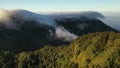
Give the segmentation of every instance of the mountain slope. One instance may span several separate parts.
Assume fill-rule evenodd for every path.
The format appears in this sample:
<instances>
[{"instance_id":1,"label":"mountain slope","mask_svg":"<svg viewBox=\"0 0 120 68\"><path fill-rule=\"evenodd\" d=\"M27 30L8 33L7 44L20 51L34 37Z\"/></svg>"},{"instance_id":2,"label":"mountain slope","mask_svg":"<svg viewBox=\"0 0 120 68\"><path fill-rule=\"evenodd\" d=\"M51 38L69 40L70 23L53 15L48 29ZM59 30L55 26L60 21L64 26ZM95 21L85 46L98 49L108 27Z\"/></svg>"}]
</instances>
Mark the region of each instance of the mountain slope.
<instances>
[{"instance_id":1,"label":"mountain slope","mask_svg":"<svg viewBox=\"0 0 120 68\"><path fill-rule=\"evenodd\" d=\"M58 46L62 44L68 44L76 39L81 35L96 32L111 31L118 32L118 31L108 26L102 22L99 18L103 18L105 17L101 14L97 12L85 12L65 14L56 16L56 14L50 15L39 14L35 13L25 10L0 10L0 45L0 49L5 50L22 51L30 51L38 49L44 47L44 45L51 45Z\"/></svg>"},{"instance_id":2,"label":"mountain slope","mask_svg":"<svg viewBox=\"0 0 120 68\"><path fill-rule=\"evenodd\" d=\"M0 64L1 68L4 66L10 68L12 66L14 68L16 67L21 68L23 67L24 68L36 67L41 68L49 68L53 67L62 68L81 68L87 67L92 68L96 68L101 67L99 68L110 67L120 67L120 48L120 33L110 32L98 32L94 33L91 33L87 35L84 35L79 38L73 42L69 45L65 45L57 46L57 47L49 45L45 47L35 51L27 52L16 53L7 51L1 51L0 54L0 59L1 57Z\"/></svg>"},{"instance_id":3,"label":"mountain slope","mask_svg":"<svg viewBox=\"0 0 120 68\"><path fill-rule=\"evenodd\" d=\"M73 19L75 18L71 18L69 19L64 18L62 19L56 19L55 21L60 25L61 25L66 29L72 33L73 33L79 36L85 34L96 32L110 31L113 31L118 32L118 31L105 24L105 23L98 19L94 19L82 18L84 19L77 18Z\"/></svg>"}]
</instances>

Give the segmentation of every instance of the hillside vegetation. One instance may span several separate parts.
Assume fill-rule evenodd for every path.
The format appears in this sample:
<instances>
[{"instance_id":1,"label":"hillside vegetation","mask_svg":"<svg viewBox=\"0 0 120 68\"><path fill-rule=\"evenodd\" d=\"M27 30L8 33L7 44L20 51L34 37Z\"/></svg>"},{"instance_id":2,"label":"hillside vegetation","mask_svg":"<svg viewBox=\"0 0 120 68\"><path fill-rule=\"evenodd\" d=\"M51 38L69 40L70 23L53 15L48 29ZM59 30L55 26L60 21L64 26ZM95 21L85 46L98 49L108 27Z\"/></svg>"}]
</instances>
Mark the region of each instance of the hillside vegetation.
<instances>
[{"instance_id":1,"label":"hillside vegetation","mask_svg":"<svg viewBox=\"0 0 120 68\"><path fill-rule=\"evenodd\" d=\"M114 67L119 68L120 66L120 33L110 32L95 32L97 33L92 33L85 35L84 35L80 37L76 40L70 44L69 45L65 45L57 46L47 45L44 47L38 50L27 52L23 52L17 53L9 51L0 51L0 68L106 68L104 67L111 68L109 67L113 68Z\"/></svg>"}]
</instances>

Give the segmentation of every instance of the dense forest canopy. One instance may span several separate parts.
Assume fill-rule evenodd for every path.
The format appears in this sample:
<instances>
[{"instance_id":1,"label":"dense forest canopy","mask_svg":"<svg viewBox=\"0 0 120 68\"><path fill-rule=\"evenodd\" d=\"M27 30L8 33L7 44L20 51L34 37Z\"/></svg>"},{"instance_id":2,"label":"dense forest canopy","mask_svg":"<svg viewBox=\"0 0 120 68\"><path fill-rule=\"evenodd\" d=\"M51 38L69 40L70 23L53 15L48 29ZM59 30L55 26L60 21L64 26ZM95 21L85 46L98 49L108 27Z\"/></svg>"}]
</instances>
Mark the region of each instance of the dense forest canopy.
<instances>
[{"instance_id":1,"label":"dense forest canopy","mask_svg":"<svg viewBox=\"0 0 120 68\"><path fill-rule=\"evenodd\" d=\"M44 47L40 49L34 51L24 52L17 53L10 51L0 51L0 67L3 68L11 68L9 67L16 68L82 68L80 67L85 68L85 67L94 68L98 68L113 67L111 68L118 67L116 68L120 67L120 48L120 33L110 32L95 32L97 33L92 33L85 35L80 36L79 38L70 44L69 45L65 45L57 46L47 45Z\"/></svg>"}]
</instances>

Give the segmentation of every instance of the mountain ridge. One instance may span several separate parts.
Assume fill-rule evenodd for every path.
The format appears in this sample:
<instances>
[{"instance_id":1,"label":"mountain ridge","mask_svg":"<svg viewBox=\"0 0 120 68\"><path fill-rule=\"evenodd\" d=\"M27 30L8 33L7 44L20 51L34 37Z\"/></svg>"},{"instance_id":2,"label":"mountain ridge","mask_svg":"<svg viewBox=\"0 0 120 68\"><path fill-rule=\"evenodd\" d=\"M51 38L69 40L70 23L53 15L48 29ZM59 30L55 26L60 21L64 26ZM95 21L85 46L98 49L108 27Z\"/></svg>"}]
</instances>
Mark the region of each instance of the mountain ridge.
<instances>
[{"instance_id":1,"label":"mountain ridge","mask_svg":"<svg viewBox=\"0 0 120 68\"><path fill-rule=\"evenodd\" d=\"M70 18L65 18L70 15L64 15L64 13L62 19L63 20L59 19L59 14L58 13L58 17L55 16L55 18L58 18L57 20L55 19L53 19L48 15L34 13L26 10L0 10L0 14L2 14L0 17L0 49L6 50L25 51L35 50L41 48L45 46L43 45L48 45L50 44L56 46L64 44L68 44L76 39L80 36L84 34L92 33L96 32L111 31L118 32L118 31L110 27L102 22L99 18L99 17L103 17L103 15L97 12L83 12L79 14L72 14L71 13ZM81 18L76 18L75 16L79 17Z\"/></svg>"}]
</instances>

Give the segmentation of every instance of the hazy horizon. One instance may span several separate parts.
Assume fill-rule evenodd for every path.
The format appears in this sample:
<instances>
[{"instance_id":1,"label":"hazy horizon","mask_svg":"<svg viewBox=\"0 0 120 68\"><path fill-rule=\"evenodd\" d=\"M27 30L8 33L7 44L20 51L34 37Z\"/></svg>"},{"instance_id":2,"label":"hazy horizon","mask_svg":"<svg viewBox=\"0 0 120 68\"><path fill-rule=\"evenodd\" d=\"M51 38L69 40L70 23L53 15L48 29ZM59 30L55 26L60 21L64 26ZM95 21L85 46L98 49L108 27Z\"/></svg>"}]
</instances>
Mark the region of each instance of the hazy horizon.
<instances>
[{"instance_id":1,"label":"hazy horizon","mask_svg":"<svg viewBox=\"0 0 120 68\"><path fill-rule=\"evenodd\" d=\"M36 12L72 12L87 11L91 11L106 12L120 12L120 7L117 6L120 6L120 1L116 0L92 0L94 1L86 0L68 0L70 1L66 0L58 0L60 1L56 0L47 0L37 1L33 1L17 0L10 1L8 0L0 0L0 8L8 10L19 9L23 9Z\"/></svg>"}]
</instances>

